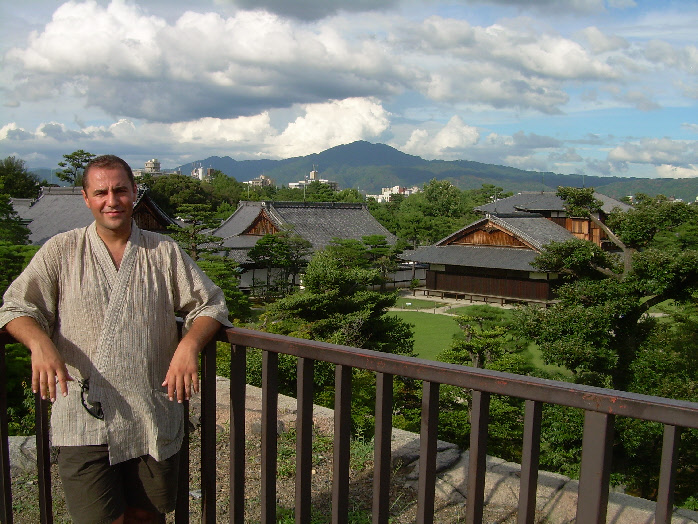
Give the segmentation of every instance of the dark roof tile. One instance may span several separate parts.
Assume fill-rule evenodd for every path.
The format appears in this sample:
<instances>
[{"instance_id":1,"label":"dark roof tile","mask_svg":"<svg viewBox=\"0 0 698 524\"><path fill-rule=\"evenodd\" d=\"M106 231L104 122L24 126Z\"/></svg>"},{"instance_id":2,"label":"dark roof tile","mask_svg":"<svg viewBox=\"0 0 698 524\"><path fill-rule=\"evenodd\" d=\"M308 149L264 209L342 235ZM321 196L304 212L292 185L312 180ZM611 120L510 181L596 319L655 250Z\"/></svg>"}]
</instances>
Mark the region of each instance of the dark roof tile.
<instances>
[{"instance_id":1,"label":"dark roof tile","mask_svg":"<svg viewBox=\"0 0 698 524\"><path fill-rule=\"evenodd\" d=\"M450 245L446 246L430 246L422 247L408 254L403 254L401 258L416 262L482 268L527 271L538 271L529 264L535 259L538 253L532 250L519 248L509 248L486 246L471 246Z\"/></svg>"}]
</instances>

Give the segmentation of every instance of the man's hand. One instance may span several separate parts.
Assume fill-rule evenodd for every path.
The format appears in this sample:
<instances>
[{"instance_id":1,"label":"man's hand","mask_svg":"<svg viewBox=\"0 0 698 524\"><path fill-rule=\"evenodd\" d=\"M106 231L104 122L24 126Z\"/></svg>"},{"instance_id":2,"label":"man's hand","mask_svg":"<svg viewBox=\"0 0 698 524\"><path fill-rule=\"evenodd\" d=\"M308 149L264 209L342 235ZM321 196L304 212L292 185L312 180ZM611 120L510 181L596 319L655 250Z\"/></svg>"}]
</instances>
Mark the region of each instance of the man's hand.
<instances>
[{"instance_id":1,"label":"man's hand","mask_svg":"<svg viewBox=\"0 0 698 524\"><path fill-rule=\"evenodd\" d=\"M198 364L198 355L201 349L189 344L183 339L178 346L174 354L164 381L161 386L167 386L169 399L173 401L176 391L177 401L180 403L191 398L192 388L195 393L199 393Z\"/></svg>"},{"instance_id":2,"label":"man's hand","mask_svg":"<svg viewBox=\"0 0 698 524\"><path fill-rule=\"evenodd\" d=\"M62 395L67 397L68 391L67 382L74 380L69 374L64 361L52 341L32 317L18 317L9 322L6 326L7 331L18 341L28 347L31 352L32 376L32 391L40 394L42 399L50 398L52 402L56 400L56 386L58 382Z\"/></svg>"},{"instance_id":3,"label":"man's hand","mask_svg":"<svg viewBox=\"0 0 698 524\"><path fill-rule=\"evenodd\" d=\"M161 386L167 386L169 399L174 401L176 391L177 402L182 402L191 398L192 388L195 393L199 393L198 362L198 356L203 348L221 327L221 323L210 317L202 316L195 319L186 335L181 340L174 354L164 381Z\"/></svg>"}]
</instances>

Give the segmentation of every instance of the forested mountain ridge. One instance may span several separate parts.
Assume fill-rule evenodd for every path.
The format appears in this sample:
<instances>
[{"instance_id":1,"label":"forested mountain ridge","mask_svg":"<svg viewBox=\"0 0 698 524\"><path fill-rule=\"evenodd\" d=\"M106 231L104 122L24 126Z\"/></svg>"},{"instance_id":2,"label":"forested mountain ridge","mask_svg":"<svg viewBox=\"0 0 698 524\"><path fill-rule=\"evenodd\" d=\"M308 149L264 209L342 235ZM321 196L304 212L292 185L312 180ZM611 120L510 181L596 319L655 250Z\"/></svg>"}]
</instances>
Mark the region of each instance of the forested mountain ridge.
<instances>
[{"instance_id":1,"label":"forested mountain ridge","mask_svg":"<svg viewBox=\"0 0 698 524\"><path fill-rule=\"evenodd\" d=\"M355 188L370 194L379 194L382 187L403 186L420 186L432 179L448 180L461 189L476 189L487 183L502 187L506 191L553 191L559 186L582 187L594 187L605 194L615 198L641 193L652 195L661 194L693 202L698 195L698 179L653 179L630 177L607 177L557 174L550 172L527 171L511 167L464 160L447 161L443 160L428 160L404 153L388 145L358 141L352 143L331 148L320 153L280 160L250 160L238 161L228 157L210 157L196 162L196 164L217 169L241 182L253 179L262 174L272 178L278 186L301 180L316 166L322 178L337 181L341 188ZM195 164L191 163L180 166L182 173L189 173Z\"/></svg>"}]
</instances>

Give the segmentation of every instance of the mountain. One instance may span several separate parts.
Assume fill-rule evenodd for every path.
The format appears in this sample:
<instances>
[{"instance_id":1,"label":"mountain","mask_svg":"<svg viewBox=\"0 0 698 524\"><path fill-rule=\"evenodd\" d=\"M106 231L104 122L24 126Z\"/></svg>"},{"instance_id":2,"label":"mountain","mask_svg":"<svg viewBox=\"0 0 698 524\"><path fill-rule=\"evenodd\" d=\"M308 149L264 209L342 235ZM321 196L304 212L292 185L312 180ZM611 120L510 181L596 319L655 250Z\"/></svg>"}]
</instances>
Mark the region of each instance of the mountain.
<instances>
[{"instance_id":1,"label":"mountain","mask_svg":"<svg viewBox=\"0 0 698 524\"><path fill-rule=\"evenodd\" d=\"M661 194L693 202L698 195L698 179L652 179L628 177L610 177L571 175L521 170L516 168L464 160L447 161L443 160L428 160L404 153L388 145L359 141L348 144L337 146L316 154L280 160L251 160L237 161L229 157L210 157L195 164L217 169L241 182L250 180L262 174L272 178L278 186L301 180L315 167L322 178L337 181L340 188L356 188L369 194L379 194L382 187L403 186L421 186L433 178L448 180L461 189L478 189L484 184L493 184L507 191L553 191L559 186L592 187L609 196L617 198L638 193L645 193L652 196ZM182 173L190 173L194 166L194 162L180 166Z\"/></svg>"}]
</instances>

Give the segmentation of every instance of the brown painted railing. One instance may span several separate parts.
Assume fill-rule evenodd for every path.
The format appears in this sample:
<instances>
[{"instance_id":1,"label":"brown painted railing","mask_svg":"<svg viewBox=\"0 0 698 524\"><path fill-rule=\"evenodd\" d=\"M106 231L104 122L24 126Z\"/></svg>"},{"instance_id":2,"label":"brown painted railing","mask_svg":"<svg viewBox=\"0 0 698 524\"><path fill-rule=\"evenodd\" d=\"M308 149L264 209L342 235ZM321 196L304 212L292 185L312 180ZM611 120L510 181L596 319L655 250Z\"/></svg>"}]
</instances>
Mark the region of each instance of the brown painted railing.
<instances>
[{"instance_id":1,"label":"brown painted railing","mask_svg":"<svg viewBox=\"0 0 698 524\"><path fill-rule=\"evenodd\" d=\"M673 485L681 428L698 428L698 404L441 363L236 328L222 331L220 339L231 343L230 498L230 523L244 523L246 347L261 348L263 357L262 412L261 515L263 523L276 523L276 447L278 383L278 354L298 356L296 487L296 523L309 523L311 504L313 364L317 360L336 364L335 426L332 499L332 523L348 523L351 375L352 367L376 372L376 428L374 458L373 523L389 522L388 496L391 465L392 380L395 375L423 381L417 523L432 523L434 518L439 385L448 384L472 390L471 440L467 490L466 521L473 523L483 522L486 454L490 394L499 394L526 400L518 522L534 522L542 406L546 403L583 409L585 413L582 457L576 522L598 523L606 521L614 416L622 416L663 423L665 427L655 520L659 523L670 523L673 510ZM202 356L202 513L204 522L215 523L215 351L211 343ZM10 338L0 333L0 495L0 521L12 523L12 511L7 439L4 345ZM43 522L52 523L46 403L38 400L37 440L40 498ZM183 458L184 471L175 522L189 522L188 452L186 448Z\"/></svg>"}]
</instances>

